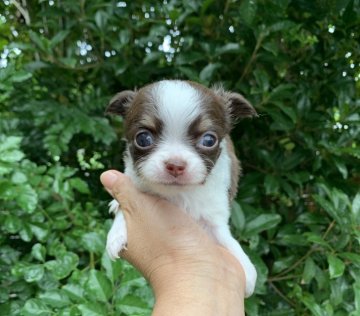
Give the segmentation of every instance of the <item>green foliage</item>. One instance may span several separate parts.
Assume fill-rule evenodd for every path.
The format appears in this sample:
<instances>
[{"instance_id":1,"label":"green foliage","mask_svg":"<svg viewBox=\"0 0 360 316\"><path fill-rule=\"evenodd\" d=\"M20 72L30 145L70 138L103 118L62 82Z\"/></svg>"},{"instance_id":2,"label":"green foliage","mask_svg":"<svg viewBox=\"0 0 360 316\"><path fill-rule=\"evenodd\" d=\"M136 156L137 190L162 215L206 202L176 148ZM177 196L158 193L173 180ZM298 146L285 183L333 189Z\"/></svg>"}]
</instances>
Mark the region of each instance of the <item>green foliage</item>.
<instances>
[{"instance_id":1,"label":"green foliage","mask_svg":"<svg viewBox=\"0 0 360 316\"><path fill-rule=\"evenodd\" d=\"M221 81L227 89L243 93L255 106L261 117L255 120L240 122L232 134L244 171L231 220L234 235L242 242L257 268L259 276L255 295L245 302L248 315L359 315L360 311L360 102L360 4L358 0L324 1L257 0L227 1L201 0L181 1L134 1L3 1L0 5L0 263L0 315L149 315L153 304L152 292L140 274L123 261L112 262L104 252L105 238L112 221L107 213L108 197L98 181L99 173L106 168L122 168L121 120L109 121L103 114L105 106L112 95L123 89L131 89L161 78L180 78L198 81L207 85Z\"/></svg>"}]
</instances>

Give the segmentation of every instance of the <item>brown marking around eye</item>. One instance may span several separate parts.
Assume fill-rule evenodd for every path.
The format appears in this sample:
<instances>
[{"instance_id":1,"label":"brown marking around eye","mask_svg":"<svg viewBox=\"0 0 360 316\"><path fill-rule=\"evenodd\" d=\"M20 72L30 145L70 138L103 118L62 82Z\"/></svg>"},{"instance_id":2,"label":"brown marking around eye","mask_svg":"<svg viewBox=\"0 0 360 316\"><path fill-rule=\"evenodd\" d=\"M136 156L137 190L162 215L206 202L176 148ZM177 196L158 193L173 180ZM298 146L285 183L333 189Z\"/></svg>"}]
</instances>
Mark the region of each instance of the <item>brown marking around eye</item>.
<instances>
[{"instance_id":1,"label":"brown marking around eye","mask_svg":"<svg viewBox=\"0 0 360 316\"><path fill-rule=\"evenodd\" d=\"M227 134L229 131L230 124L222 99L217 96L213 91L205 87L194 82L187 82L195 89L196 89L200 98L201 113L189 126L187 134L194 148L201 158L207 169L208 173L212 170L221 152L221 148L219 146L222 140ZM212 148L204 148L197 146L199 140L202 135L209 131L214 132L217 136L218 140L218 144Z\"/></svg>"},{"instance_id":2,"label":"brown marking around eye","mask_svg":"<svg viewBox=\"0 0 360 316\"><path fill-rule=\"evenodd\" d=\"M164 124L157 116L157 106L151 94L152 85L149 85L139 90L124 121L125 137L128 143L129 152L133 159L135 165L139 165L148 155L156 149L157 143L162 132ZM147 148L140 148L134 145L134 139L139 130L142 129L148 130L153 134L154 140L154 146Z\"/></svg>"}]
</instances>

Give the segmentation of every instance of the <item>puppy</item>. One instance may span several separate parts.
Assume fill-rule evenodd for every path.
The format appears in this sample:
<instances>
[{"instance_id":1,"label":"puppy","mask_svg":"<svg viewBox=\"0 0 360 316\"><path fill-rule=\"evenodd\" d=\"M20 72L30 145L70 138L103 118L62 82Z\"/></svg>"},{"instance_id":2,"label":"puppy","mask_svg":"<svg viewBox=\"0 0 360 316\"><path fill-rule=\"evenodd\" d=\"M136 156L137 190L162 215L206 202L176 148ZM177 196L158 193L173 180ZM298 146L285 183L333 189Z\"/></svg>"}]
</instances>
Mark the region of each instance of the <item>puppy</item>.
<instances>
[{"instance_id":1,"label":"puppy","mask_svg":"<svg viewBox=\"0 0 360 316\"><path fill-rule=\"evenodd\" d=\"M108 105L107 112L124 117L125 138L127 146L124 157L125 172L140 190L162 197L177 205L188 213L222 245L226 248L240 261L246 276L246 297L250 296L254 291L257 274L255 268L236 240L231 235L228 224L230 213L230 203L236 194L240 168L229 134L233 124L240 118L257 116L256 111L242 95L225 91L221 88L209 89L195 82L175 80L164 80L146 86L137 91L124 91L117 94ZM119 204L114 199L110 204L110 211L116 215L108 235L106 249L112 259L118 258L120 251L126 246L127 240L126 224Z\"/></svg>"}]
</instances>

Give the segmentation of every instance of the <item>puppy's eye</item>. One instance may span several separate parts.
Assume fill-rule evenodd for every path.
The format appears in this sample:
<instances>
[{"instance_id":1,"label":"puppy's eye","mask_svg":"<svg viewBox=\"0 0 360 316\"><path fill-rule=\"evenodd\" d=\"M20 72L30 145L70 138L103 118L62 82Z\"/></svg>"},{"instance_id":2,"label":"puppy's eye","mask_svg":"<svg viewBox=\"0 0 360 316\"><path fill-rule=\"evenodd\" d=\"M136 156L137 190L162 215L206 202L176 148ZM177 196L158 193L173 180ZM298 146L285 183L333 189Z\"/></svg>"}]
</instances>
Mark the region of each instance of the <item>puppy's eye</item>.
<instances>
[{"instance_id":1,"label":"puppy's eye","mask_svg":"<svg viewBox=\"0 0 360 316\"><path fill-rule=\"evenodd\" d=\"M135 141L136 145L141 148L145 148L149 147L153 145L154 141L153 135L148 131L142 131L136 134Z\"/></svg>"},{"instance_id":2,"label":"puppy's eye","mask_svg":"<svg viewBox=\"0 0 360 316\"><path fill-rule=\"evenodd\" d=\"M217 145L218 142L217 137L214 133L208 132L204 134L203 134L200 139L198 143L199 147L207 148L211 148Z\"/></svg>"}]
</instances>

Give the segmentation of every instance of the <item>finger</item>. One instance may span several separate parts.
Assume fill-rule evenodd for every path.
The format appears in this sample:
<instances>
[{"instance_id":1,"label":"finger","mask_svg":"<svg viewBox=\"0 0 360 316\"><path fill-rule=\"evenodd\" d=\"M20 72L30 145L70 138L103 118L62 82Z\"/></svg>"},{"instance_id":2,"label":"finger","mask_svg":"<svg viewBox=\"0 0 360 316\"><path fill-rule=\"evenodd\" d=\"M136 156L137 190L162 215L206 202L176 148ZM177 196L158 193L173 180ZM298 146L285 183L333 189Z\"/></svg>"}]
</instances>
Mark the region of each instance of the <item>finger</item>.
<instances>
[{"instance_id":1,"label":"finger","mask_svg":"<svg viewBox=\"0 0 360 316\"><path fill-rule=\"evenodd\" d=\"M114 170L109 170L100 175L100 179L106 190L118 201L121 206L121 209L126 212L130 210L136 210L136 203L142 195L142 193L136 189L133 183L129 177L118 171Z\"/></svg>"},{"instance_id":2,"label":"finger","mask_svg":"<svg viewBox=\"0 0 360 316\"><path fill-rule=\"evenodd\" d=\"M115 170L109 170L101 174L100 179L100 180L109 193L109 191L111 192L114 185L118 179L121 174L119 171Z\"/></svg>"}]
</instances>

